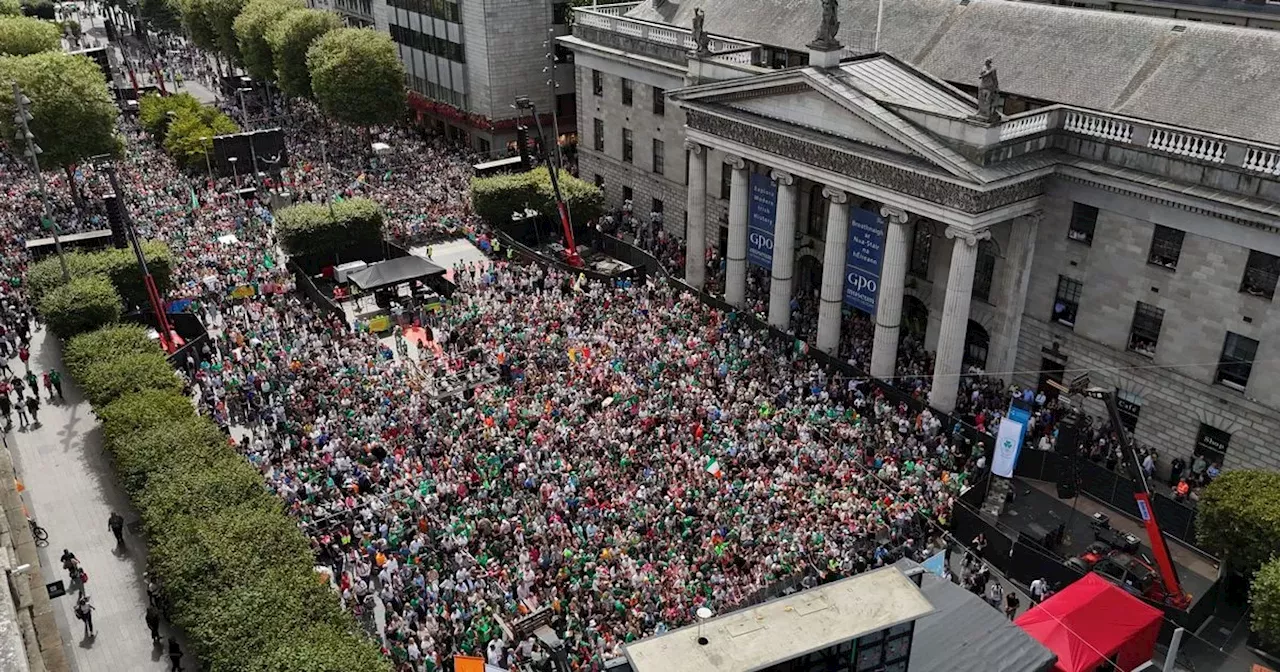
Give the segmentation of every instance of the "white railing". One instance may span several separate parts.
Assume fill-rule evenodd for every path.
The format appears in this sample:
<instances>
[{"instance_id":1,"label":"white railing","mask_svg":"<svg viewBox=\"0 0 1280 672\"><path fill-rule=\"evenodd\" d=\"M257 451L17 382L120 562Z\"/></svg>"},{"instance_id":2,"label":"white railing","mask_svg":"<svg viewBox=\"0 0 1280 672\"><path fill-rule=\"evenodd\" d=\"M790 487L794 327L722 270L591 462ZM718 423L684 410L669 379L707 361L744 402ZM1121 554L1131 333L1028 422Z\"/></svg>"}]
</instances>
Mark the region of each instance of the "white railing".
<instances>
[{"instance_id":1,"label":"white railing","mask_svg":"<svg viewBox=\"0 0 1280 672\"><path fill-rule=\"evenodd\" d=\"M615 4L579 7L574 9L574 21L576 25L620 34L639 39L682 49L692 50L696 48L691 29L629 18L622 15L639 3ZM728 62L750 65L754 54L760 45L751 42L718 36L711 36L708 45L715 58ZM719 56L715 55L721 52L732 52Z\"/></svg>"},{"instance_id":2,"label":"white railing","mask_svg":"<svg viewBox=\"0 0 1280 672\"><path fill-rule=\"evenodd\" d=\"M1133 132L1133 125L1127 122L1107 117L1068 110L1064 123L1065 130L1095 137L1122 142L1130 142Z\"/></svg>"},{"instance_id":3,"label":"white railing","mask_svg":"<svg viewBox=\"0 0 1280 672\"><path fill-rule=\"evenodd\" d=\"M1218 163L1225 162L1227 147L1226 142L1192 134L1153 127L1148 145L1150 148L1192 158Z\"/></svg>"},{"instance_id":4,"label":"white railing","mask_svg":"<svg viewBox=\"0 0 1280 672\"><path fill-rule=\"evenodd\" d=\"M1257 148L1249 147L1246 151L1242 167L1246 170L1274 176L1280 176L1280 152L1266 150Z\"/></svg>"},{"instance_id":5,"label":"white railing","mask_svg":"<svg viewBox=\"0 0 1280 672\"><path fill-rule=\"evenodd\" d=\"M999 133L999 140L1004 141L1042 132L1048 129L1051 116L1048 112L1010 120L1001 125Z\"/></svg>"}]
</instances>

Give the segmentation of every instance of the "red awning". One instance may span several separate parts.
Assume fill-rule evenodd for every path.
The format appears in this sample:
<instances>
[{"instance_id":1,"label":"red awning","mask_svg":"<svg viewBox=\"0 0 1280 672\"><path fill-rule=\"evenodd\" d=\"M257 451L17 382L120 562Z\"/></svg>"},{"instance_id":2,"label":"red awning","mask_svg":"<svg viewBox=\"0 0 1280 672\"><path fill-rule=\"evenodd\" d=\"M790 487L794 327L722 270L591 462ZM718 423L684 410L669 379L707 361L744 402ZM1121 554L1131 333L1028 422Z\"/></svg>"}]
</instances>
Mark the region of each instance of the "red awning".
<instances>
[{"instance_id":1,"label":"red awning","mask_svg":"<svg viewBox=\"0 0 1280 672\"><path fill-rule=\"evenodd\" d=\"M1122 671L1126 672L1151 659L1163 615L1161 611L1093 573L1089 573L1049 599L1018 617L1015 622L1059 657L1054 669L1058 672L1091 672L1104 661L1113 660Z\"/></svg>"}]
</instances>

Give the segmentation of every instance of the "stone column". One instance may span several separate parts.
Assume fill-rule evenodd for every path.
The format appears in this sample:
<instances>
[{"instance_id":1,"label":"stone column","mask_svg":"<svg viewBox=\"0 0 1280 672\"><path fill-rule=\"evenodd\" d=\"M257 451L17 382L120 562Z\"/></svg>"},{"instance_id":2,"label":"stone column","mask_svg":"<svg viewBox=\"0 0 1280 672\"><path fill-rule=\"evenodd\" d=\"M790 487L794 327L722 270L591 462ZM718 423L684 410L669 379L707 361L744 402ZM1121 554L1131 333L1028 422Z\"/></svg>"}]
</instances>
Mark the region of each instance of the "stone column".
<instances>
[{"instance_id":1,"label":"stone column","mask_svg":"<svg viewBox=\"0 0 1280 672\"><path fill-rule=\"evenodd\" d=\"M1038 227L1043 217L1043 211L1038 211L1012 221L1004 273L999 296L1000 320L995 361L988 361L988 371L1008 372L1017 370L1016 360L1021 324L1024 312L1032 262L1034 255ZM1009 377L1002 374L1007 383Z\"/></svg>"},{"instance_id":2,"label":"stone column","mask_svg":"<svg viewBox=\"0 0 1280 672\"><path fill-rule=\"evenodd\" d=\"M845 278L845 265L849 225L848 193L825 186L821 194L830 201L827 217L820 304L818 321L817 346L822 352L838 357L838 351L842 318L843 286Z\"/></svg>"},{"instance_id":3,"label":"stone column","mask_svg":"<svg viewBox=\"0 0 1280 672\"><path fill-rule=\"evenodd\" d=\"M899 337L910 236L906 212L894 206L883 206L880 213L888 222L884 246L875 319L876 323L870 369L871 376L888 380L894 375Z\"/></svg>"},{"instance_id":4,"label":"stone column","mask_svg":"<svg viewBox=\"0 0 1280 672\"><path fill-rule=\"evenodd\" d=\"M796 212L797 208L797 188L794 176L781 170L774 170L770 175L778 184L774 233L774 242L768 320L770 325L782 331L787 331L789 327L791 299L794 273Z\"/></svg>"},{"instance_id":5,"label":"stone column","mask_svg":"<svg viewBox=\"0 0 1280 672\"><path fill-rule=\"evenodd\" d=\"M728 235L726 257L726 276L725 301L736 308L745 307L748 228L748 205L750 201L748 178L744 159L734 156L725 156L725 169L731 169L731 180L728 219Z\"/></svg>"},{"instance_id":6,"label":"stone column","mask_svg":"<svg viewBox=\"0 0 1280 672\"><path fill-rule=\"evenodd\" d=\"M701 290L705 284L706 208L706 149L697 143L686 141L684 147L689 153L689 177L687 191L687 218L685 276L686 282L694 288Z\"/></svg>"},{"instance_id":7,"label":"stone column","mask_svg":"<svg viewBox=\"0 0 1280 672\"><path fill-rule=\"evenodd\" d=\"M947 413L953 412L955 408L970 310L970 305L978 242L990 236L989 231L974 233L948 226L945 233L946 237L953 240L950 270L947 282L943 314L939 336L930 399L930 404L938 410Z\"/></svg>"}]
</instances>

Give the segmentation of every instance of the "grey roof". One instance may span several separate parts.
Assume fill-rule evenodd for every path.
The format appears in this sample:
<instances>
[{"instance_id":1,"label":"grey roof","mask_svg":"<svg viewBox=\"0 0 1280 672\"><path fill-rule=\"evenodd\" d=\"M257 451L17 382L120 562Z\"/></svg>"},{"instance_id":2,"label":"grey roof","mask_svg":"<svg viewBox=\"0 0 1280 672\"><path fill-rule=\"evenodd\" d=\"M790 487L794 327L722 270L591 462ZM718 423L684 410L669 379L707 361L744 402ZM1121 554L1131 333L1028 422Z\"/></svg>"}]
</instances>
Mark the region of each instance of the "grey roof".
<instances>
[{"instance_id":1,"label":"grey roof","mask_svg":"<svg viewBox=\"0 0 1280 672\"><path fill-rule=\"evenodd\" d=\"M917 72L889 57L877 56L873 58L864 58L843 64L839 69L843 74L839 77L879 101L927 109L962 117L976 113L976 106L971 98L921 77Z\"/></svg>"},{"instance_id":2,"label":"grey roof","mask_svg":"<svg viewBox=\"0 0 1280 672\"><path fill-rule=\"evenodd\" d=\"M944 80L975 85L985 57L994 58L1002 91L1280 145L1280 32L1004 0L893 0L885 2L880 49ZM667 0L659 9L645 1L630 11L628 16L690 27L694 8L704 8L708 32L801 51L814 36L822 5L815 0ZM843 0L840 4L842 31L857 34L860 45L876 24L877 0Z\"/></svg>"},{"instance_id":3,"label":"grey roof","mask_svg":"<svg viewBox=\"0 0 1280 672\"><path fill-rule=\"evenodd\" d=\"M916 621L909 672L935 672L939 670L950 672L1042 672L1052 668L1057 659L1056 655L977 596L926 571L921 589L936 611ZM914 562L904 559L894 565L904 572L918 565Z\"/></svg>"}]
</instances>

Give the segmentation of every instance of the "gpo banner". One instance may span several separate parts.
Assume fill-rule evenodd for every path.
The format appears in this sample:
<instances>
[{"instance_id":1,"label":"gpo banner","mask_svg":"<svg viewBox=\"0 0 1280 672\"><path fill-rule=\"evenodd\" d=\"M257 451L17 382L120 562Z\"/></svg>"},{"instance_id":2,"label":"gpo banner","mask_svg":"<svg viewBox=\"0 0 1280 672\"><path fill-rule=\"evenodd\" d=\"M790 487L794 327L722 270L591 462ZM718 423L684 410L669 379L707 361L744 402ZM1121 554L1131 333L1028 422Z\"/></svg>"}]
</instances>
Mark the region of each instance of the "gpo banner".
<instances>
[{"instance_id":1,"label":"gpo banner","mask_svg":"<svg viewBox=\"0 0 1280 672\"><path fill-rule=\"evenodd\" d=\"M772 266L777 193L777 187L767 174L751 173L749 180L750 202L748 225L748 236L747 259L749 263L768 269Z\"/></svg>"},{"instance_id":2,"label":"gpo banner","mask_svg":"<svg viewBox=\"0 0 1280 672\"><path fill-rule=\"evenodd\" d=\"M886 227L884 219L874 212L857 208L852 208L843 287L843 302L848 305L875 317Z\"/></svg>"}]
</instances>

